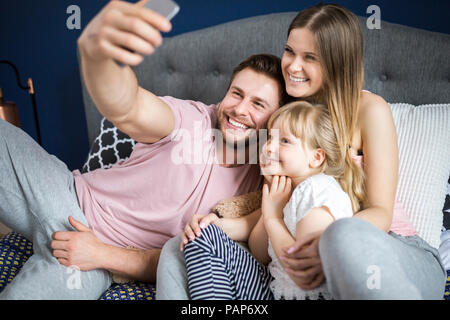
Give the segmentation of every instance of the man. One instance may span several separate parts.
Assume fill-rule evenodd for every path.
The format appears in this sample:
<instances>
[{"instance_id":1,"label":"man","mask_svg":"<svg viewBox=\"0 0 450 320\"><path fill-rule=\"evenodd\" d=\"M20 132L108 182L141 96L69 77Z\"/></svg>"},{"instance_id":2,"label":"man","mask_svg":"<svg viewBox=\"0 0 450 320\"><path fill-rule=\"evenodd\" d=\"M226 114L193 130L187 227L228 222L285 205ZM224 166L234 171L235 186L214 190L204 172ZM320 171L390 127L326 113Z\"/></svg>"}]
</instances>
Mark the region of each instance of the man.
<instances>
[{"instance_id":1,"label":"man","mask_svg":"<svg viewBox=\"0 0 450 320\"><path fill-rule=\"evenodd\" d=\"M143 7L144 1L134 4L112 0L88 25L78 40L83 80L99 111L119 129L139 142L128 160L107 170L98 170L88 173L70 172L62 162L47 153L22 131L0 120L0 220L33 241L34 253L16 277L0 295L1 299L97 299L111 284L111 272L142 281L154 282L161 248L167 240L180 232L193 213L208 213L218 200L259 189L262 181L257 165L239 163L236 151L243 144L247 161L252 133L264 127L269 117L283 103L284 87L279 58L268 55L251 56L235 69L226 95L217 106L167 97L158 97L139 86L135 75L129 65L138 65L142 60L142 55L149 55L162 43L160 31L169 31L171 27L167 19ZM201 162L179 161L181 151L184 159L195 157L195 150L188 147L200 143L202 151ZM219 129L221 140L205 135L215 128ZM194 137L199 131L203 139L199 141ZM134 246L139 250L128 250L126 246Z\"/></svg>"}]
</instances>

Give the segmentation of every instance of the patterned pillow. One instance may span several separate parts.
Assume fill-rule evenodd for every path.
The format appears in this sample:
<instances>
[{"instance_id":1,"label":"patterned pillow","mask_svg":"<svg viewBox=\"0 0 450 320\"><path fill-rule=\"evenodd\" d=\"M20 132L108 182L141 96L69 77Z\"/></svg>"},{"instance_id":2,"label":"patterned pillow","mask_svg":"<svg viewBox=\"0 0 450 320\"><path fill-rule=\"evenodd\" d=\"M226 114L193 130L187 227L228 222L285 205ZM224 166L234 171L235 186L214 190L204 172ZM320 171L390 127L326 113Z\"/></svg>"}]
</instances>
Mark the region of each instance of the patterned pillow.
<instances>
[{"instance_id":1,"label":"patterned pillow","mask_svg":"<svg viewBox=\"0 0 450 320\"><path fill-rule=\"evenodd\" d=\"M31 242L21 235L15 232L11 232L0 239L0 291L1 293L8 283L10 283L20 270L24 264L33 253L32 244Z\"/></svg>"},{"instance_id":2,"label":"patterned pillow","mask_svg":"<svg viewBox=\"0 0 450 320\"><path fill-rule=\"evenodd\" d=\"M100 132L94 141L89 152L88 158L81 171L83 173L95 170L99 168L108 169L113 165L124 161L128 159L136 143L136 141L132 139L127 135L119 130L109 121L105 118L101 119Z\"/></svg>"},{"instance_id":3,"label":"patterned pillow","mask_svg":"<svg viewBox=\"0 0 450 320\"><path fill-rule=\"evenodd\" d=\"M156 292L156 286L152 284L145 283L133 281L133 282L117 284L115 282L100 298L100 300L155 300Z\"/></svg>"}]
</instances>

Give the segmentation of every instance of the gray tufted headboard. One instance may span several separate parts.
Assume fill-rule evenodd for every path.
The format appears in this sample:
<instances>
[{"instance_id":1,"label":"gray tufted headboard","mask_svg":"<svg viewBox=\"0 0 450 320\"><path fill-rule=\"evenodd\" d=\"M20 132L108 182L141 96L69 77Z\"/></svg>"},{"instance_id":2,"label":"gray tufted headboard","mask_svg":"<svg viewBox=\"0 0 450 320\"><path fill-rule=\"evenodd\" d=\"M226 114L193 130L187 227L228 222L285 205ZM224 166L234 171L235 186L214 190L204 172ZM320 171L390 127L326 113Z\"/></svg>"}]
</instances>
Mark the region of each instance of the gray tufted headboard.
<instances>
[{"instance_id":1,"label":"gray tufted headboard","mask_svg":"<svg viewBox=\"0 0 450 320\"><path fill-rule=\"evenodd\" d=\"M296 12L288 12L252 17L215 26L165 39L164 43L155 53L134 69L139 80L140 86L149 90L158 95L170 95L178 98L196 100L208 103L218 102L224 95L232 69L245 58L255 53L271 53L281 57L286 39L289 22L295 17ZM365 88L381 96L388 102L402 102L414 104L450 103L450 35L432 32L386 22L382 22L380 30L370 30L366 28L366 19L359 17L364 36L365 76ZM89 96L83 83L82 85L90 145L98 134L101 117Z\"/></svg>"}]
</instances>

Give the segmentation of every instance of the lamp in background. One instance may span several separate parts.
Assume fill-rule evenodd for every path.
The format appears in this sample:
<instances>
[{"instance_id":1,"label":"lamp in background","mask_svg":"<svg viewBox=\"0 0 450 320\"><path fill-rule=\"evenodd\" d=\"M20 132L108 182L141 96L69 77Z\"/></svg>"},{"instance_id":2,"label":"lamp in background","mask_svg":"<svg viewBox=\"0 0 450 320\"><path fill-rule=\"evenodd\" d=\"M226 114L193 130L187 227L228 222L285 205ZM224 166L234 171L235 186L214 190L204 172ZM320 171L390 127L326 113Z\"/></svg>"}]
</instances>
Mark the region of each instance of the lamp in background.
<instances>
[{"instance_id":1,"label":"lamp in background","mask_svg":"<svg viewBox=\"0 0 450 320\"><path fill-rule=\"evenodd\" d=\"M17 83L20 88L24 90L28 90L31 98L36 129L37 133L37 138L39 145L42 145L40 130L37 111L35 95L33 83L32 78L28 78L28 85L26 86L22 85L17 67L11 62L6 60L0 60L0 64L7 64L13 68L15 72L16 76ZM17 106L14 102L7 102L3 101L3 93L0 87L0 117L18 127L20 126L19 116Z\"/></svg>"}]
</instances>

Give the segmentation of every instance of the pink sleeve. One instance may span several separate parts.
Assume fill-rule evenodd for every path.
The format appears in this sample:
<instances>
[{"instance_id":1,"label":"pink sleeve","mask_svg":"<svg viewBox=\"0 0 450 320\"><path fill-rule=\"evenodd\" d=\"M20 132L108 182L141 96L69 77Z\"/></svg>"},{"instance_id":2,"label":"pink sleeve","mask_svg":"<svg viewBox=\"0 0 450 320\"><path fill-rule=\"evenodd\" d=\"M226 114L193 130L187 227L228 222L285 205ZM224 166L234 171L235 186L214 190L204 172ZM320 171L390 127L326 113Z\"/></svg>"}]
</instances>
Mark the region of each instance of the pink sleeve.
<instances>
[{"instance_id":1,"label":"pink sleeve","mask_svg":"<svg viewBox=\"0 0 450 320\"><path fill-rule=\"evenodd\" d=\"M417 234L415 229L401 203L397 201L395 201L394 205L393 218L390 230L388 230L400 235L405 236L412 236Z\"/></svg>"},{"instance_id":2,"label":"pink sleeve","mask_svg":"<svg viewBox=\"0 0 450 320\"><path fill-rule=\"evenodd\" d=\"M183 100L168 96L160 96L159 98L165 102L170 107L173 112L174 118L174 129L170 134L158 141L150 145L161 145L171 141L183 129L193 132L195 123L197 121L213 121L209 118L215 117L215 105L206 105L201 102L188 100Z\"/></svg>"}]
</instances>

